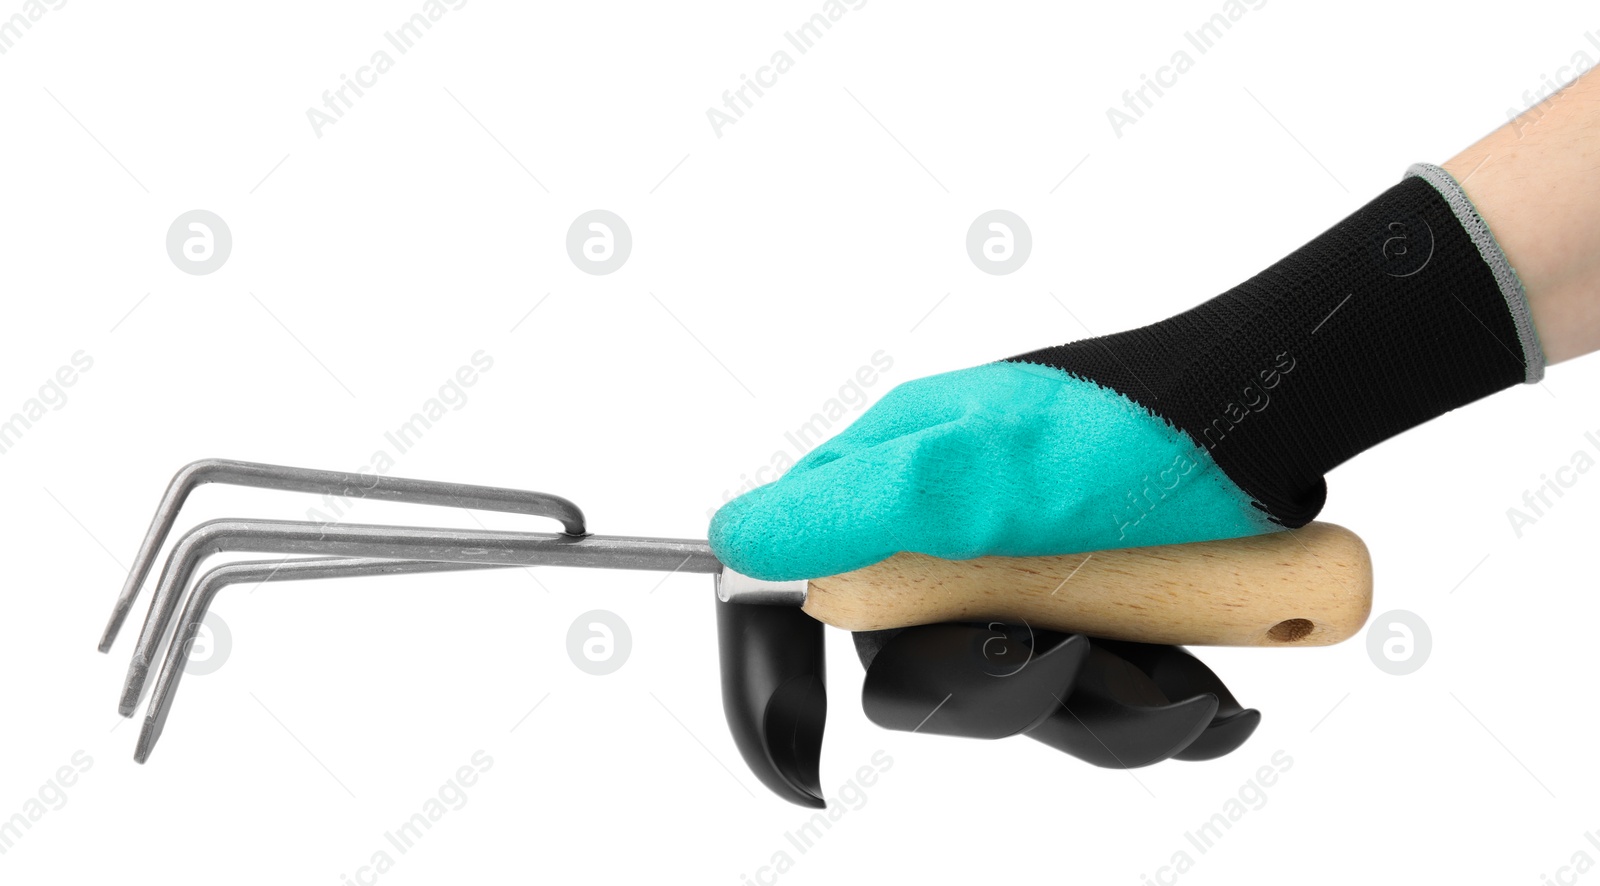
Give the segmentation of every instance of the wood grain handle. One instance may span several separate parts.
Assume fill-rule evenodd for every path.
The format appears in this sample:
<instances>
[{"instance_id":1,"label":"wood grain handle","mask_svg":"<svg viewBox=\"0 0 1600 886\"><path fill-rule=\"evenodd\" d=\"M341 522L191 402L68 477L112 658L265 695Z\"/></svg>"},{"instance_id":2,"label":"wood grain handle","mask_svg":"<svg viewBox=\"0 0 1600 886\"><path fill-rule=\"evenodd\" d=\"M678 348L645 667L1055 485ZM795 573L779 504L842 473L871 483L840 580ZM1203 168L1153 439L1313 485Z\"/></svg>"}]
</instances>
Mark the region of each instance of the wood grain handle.
<instances>
[{"instance_id":1,"label":"wood grain handle","mask_svg":"<svg viewBox=\"0 0 1600 886\"><path fill-rule=\"evenodd\" d=\"M1371 611L1372 565L1365 544L1351 531L1330 523L1311 523L1304 528L1239 539L1112 550L1052 557L986 557L958 562L905 552L863 569L811 581L804 610L816 619L848 630L871 630L950 621L999 621L1115 639L1180 645L1311 646L1335 644L1359 632Z\"/></svg>"}]
</instances>

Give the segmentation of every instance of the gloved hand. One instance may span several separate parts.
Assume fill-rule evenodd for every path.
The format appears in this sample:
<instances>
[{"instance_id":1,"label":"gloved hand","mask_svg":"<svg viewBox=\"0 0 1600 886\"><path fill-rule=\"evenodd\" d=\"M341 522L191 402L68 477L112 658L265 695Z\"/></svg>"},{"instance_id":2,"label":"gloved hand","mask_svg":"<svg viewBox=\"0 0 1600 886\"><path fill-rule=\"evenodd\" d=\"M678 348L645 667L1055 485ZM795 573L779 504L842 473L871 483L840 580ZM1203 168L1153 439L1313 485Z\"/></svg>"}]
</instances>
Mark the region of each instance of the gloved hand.
<instances>
[{"instance_id":1,"label":"gloved hand","mask_svg":"<svg viewBox=\"0 0 1600 886\"><path fill-rule=\"evenodd\" d=\"M1516 384L1540 380L1545 362L1519 278L1459 184L1439 167L1419 164L1400 183L1262 273L1193 309L1143 328L1036 351L1007 361L912 381L895 388L842 433L803 458L779 480L734 499L714 515L708 536L716 556L734 570L768 581L813 578L857 569L904 550L957 560L985 555L1044 555L1236 537L1305 525L1325 500L1324 473L1359 452L1442 413Z\"/></svg>"},{"instance_id":2,"label":"gloved hand","mask_svg":"<svg viewBox=\"0 0 1600 886\"><path fill-rule=\"evenodd\" d=\"M1235 537L1268 531L1274 525L1188 436L1118 393L1055 368L1031 364L1001 362L914 380L894 388L843 432L807 454L780 479L729 502L713 516L709 539L720 560L738 572L769 580L810 578L857 569L904 550L958 560L987 554L1036 555Z\"/></svg>"}]
</instances>

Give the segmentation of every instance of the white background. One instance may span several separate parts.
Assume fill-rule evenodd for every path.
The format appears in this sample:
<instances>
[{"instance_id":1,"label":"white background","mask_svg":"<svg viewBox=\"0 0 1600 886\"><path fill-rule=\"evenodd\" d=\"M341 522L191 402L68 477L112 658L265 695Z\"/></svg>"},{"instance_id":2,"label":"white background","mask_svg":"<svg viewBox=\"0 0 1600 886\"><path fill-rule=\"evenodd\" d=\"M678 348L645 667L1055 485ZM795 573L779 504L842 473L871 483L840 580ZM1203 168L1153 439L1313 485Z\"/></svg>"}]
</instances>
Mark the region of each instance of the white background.
<instances>
[{"instance_id":1,"label":"white background","mask_svg":"<svg viewBox=\"0 0 1600 886\"><path fill-rule=\"evenodd\" d=\"M769 796L741 764L721 714L708 578L548 570L235 588L216 603L234 644L220 671L187 679L162 743L145 767L131 761L137 728L113 709L146 595L110 656L92 648L164 483L183 462L208 455L355 471L478 350L494 365L390 473L547 490L580 502L597 532L704 537L707 514L880 349L894 361L868 398L903 380L1161 319L1233 285L1307 240L1426 160L1440 162L1502 122L1600 30L1585 3L1522 3L1479 14L1457 5L1263 3L1201 56L1182 38L1222 4L916 4L875 0L850 11L719 139L705 116L822 4L467 4L448 13L319 138L305 116L422 3L106 4L74 1L48 12L0 57L0 265L5 295L0 414L10 415L80 349L94 365L0 460L7 568L0 631L4 691L0 818L21 811L79 750L94 762L0 859L8 884L159 876L171 882L346 882L381 848L396 856L382 884L503 880L839 883L878 880L1152 883L1179 849L1194 859L1176 882L1539 881L1593 846L1593 626L1598 615L1590 567L1600 479L1588 474L1518 539L1505 511L1589 443L1600 364L1588 359L1426 425L1332 472L1325 518L1355 528L1375 553L1379 610L1409 609L1431 626L1432 656L1411 676L1383 674L1360 638L1320 651L1200 650L1264 725L1239 752L1218 762L1100 771L1021 738L992 744L882 731L865 722L848 634L830 630L832 708L822 764L830 796L880 749L893 767L805 854L784 839L809 813ZM1017 212L1032 227L1033 256L1013 275L982 274L964 251L967 225L993 207ZM616 211L632 228L633 254L613 275L582 274L564 252L568 224L593 207ZM163 249L168 225L195 207L217 212L233 231L233 254L215 274L182 274ZM566 656L568 625L593 608L613 610L632 628L632 656L610 677L582 674ZM208 487L194 497L183 524L223 515L303 519L314 497ZM480 749L494 765L408 854L384 841ZM1294 764L1207 854L1185 840L1281 749ZM1196 63L1136 124L1115 135L1105 111L1182 48ZM517 529L534 520L360 503L347 519ZM782 850L792 869L760 872Z\"/></svg>"}]
</instances>

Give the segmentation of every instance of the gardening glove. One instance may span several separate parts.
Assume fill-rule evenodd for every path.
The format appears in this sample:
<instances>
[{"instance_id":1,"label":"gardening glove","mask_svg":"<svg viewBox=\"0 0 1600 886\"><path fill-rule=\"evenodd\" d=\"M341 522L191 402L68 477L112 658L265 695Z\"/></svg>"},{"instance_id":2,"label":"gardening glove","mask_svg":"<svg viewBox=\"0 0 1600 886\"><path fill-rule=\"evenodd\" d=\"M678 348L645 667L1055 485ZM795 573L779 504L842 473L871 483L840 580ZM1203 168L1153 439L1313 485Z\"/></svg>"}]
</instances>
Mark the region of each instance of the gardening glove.
<instances>
[{"instance_id":1,"label":"gardening glove","mask_svg":"<svg viewBox=\"0 0 1600 886\"><path fill-rule=\"evenodd\" d=\"M780 479L729 502L714 515L708 535L715 555L735 571L768 581L813 578L862 568L902 550L957 560L986 555L1030 556L1238 537L1304 526L1322 509L1325 472L1378 442L1493 392L1542 378L1544 361L1521 283L1460 186L1440 167L1419 163L1402 181L1295 252L1239 286L1182 314L1143 328L1039 350L1000 362L919 379L894 388L843 432L803 457Z\"/></svg>"}]
</instances>

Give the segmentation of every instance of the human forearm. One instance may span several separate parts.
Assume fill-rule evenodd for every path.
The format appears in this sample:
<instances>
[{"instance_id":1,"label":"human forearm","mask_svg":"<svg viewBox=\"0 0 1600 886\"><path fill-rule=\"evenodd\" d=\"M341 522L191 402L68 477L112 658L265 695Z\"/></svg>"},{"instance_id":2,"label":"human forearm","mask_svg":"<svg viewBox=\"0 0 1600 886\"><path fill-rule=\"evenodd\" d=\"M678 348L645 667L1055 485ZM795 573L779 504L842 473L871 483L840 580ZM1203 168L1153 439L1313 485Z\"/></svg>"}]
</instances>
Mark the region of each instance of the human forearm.
<instances>
[{"instance_id":1,"label":"human forearm","mask_svg":"<svg viewBox=\"0 0 1600 886\"><path fill-rule=\"evenodd\" d=\"M1467 192L1522 281L1547 363L1555 363L1600 349L1600 74L1590 73L1474 144L1443 165Z\"/></svg>"}]
</instances>

